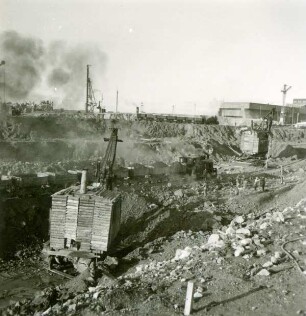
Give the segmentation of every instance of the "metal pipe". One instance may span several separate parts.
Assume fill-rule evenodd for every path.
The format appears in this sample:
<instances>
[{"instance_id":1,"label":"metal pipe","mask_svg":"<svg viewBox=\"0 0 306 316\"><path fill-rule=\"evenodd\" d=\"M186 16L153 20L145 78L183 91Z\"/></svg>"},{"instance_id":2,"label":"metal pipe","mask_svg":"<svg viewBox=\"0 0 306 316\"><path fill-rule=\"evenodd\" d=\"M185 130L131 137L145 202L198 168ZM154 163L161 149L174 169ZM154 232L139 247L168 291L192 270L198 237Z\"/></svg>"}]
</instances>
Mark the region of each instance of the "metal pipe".
<instances>
[{"instance_id":1,"label":"metal pipe","mask_svg":"<svg viewBox=\"0 0 306 316\"><path fill-rule=\"evenodd\" d=\"M81 183L80 188L80 194L85 194L87 191L87 187L86 183L87 177L87 171L88 170L84 169L82 171Z\"/></svg>"}]
</instances>

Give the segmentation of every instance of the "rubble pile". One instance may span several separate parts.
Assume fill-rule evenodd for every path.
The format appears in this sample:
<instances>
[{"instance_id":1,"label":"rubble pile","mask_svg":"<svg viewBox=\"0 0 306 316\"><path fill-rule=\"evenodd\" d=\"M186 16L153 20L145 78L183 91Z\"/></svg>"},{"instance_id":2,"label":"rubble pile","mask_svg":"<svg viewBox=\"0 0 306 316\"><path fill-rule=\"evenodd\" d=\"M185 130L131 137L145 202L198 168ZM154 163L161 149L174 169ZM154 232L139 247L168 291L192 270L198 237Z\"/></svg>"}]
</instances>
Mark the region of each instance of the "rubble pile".
<instances>
[{"instance_id":1,"label":"rubble pile","mask_svg":"<svg viewBox=\"0 0 306 316\"><path fill-rule=\"evenodd\" d=\"M12 315L29 312L35 315L59 315L68 314L83 315L85 311L97 314L105 312L109 315L115 315L122 314L133 315L152 307L153 302L159 301L158 307L152 310L164 313L177 314L182 313L187 281L191 280L196 284L193 296L196 306L201 307L205 301L207 311L214 307L213 299L219 296L216 286L230 282L227 286L238 284L243 288L250 286L249 280L260 284L260 290L268 289L278 282L278 274L292 268L292 261L285 253L289 251L301 267L305 278L306 266L302 257L306 251L305 247L306 207L306 197L293 207L287 207L283 210L269 209L260 214L251 213L243 216L238 215L227 225L208 234L201 231L180 231L169 237L161 238L147 244L142 248L136 249L120 261L127 262L137 259L138 263L124 273L115 278L105 274L93 284L88 284L86 288L80 289L79 293L69 291L63 286L45 290L32 301L24 301L15 303L4 311L4 315ZM284 242L299 237L300 240L284 252L282 247ZM237 271L241 277L232 279L229 274L229 270ZM252 311L257 310L260 315L260 306L252 306ZM229 281L225 281L222 276L224 272L228 277ZM107 262L114 262L117 260L109 257ZM288 295L289 291L283 291L283 295ZM293 225L298 229L291 231ZM241 267L243 260L246 264ZM207 305L207 300L212 303Z\"/></svg>"},{"instance_id":2,"label":"rubble pile","mask_svg":"<svg viewBox=\"0 0 306 316\"><path fill-rule=\"evenodd\" d=\"M288 147L280 158L270 160L272 168L264 170L254 163L242 162L237 158L239 139L232 127L152 122L125 121L120 132L130 138L118 146L118 163L125 167L135 162L148 169L155 164L161 170L182 155L213 147L212 157L218 168L218 178L208 179L205 191L203 183L190 177L160 174L152 176L148 174L132 179L127 176L115 183L115 189L122 193L122 219L117 248L103 262L108 268L98 267L99 273L94 275L85 267L82 273L68 282L61 276L56 280L39 257L37 248L14 251L15 260L10 261L0 261L0 301L5 307L11 299L11 304L0 311L4 315L147 315L180 315L183 311L188 280L194 282L194 313L200 315L267 315L264 305L272 304L277 315L303 314L305 308L302 289L305 281L305 232L306 206L304 173L306 161L300 160L303 150L294 150L295 157L288 155ZM16 148L22 145L12 140L40 142L40 146L48 147L44 141L51 135L61 138L70 149L66 159L60 162L43 160L26 162L1 161L0 172L5 175L10 173L64 172L80 170L86 165L93 175L101 147L97 146L110 123L84 119L78 128L73 126L82 118L48 117L44 123L48 125L43 134L37 133L43 127L32 118L16 124L14 128L4 127L9 139ZM13 228L21 238L29 232L28 226L37 231L43 227L40 221L33 221L32 210L25 207L39 197L38 191L21 199L19 189L18 194L9 193L9 204L14 205L14 212L5 212L10 216ZM294 134L284 130L275 132L279 154L289 136L303 138L301 134ZM14 290L9 282L10 290L5 289L5 284L14 270L20 273L21 293ZM266 190L255 191L253 187L254 177L266 175ZM31 273L37 277L30 287L40 290L34 297L25 296L26 283L30 283ZM279 185L279 165L283 165L284 184ZM41 190L46 199L52 192L52 188ZM246 187L236 182L238 175L246 181ZM89 161L79 158L88 150L87 155L93 159ZM154 143L144 144L144 138L155 139ZM28 122L33 126L32 135L29 129ZM75 141L70 139L76 135L80 138ZM36 213L42 215L37 207ZM12 285L16 280L12 276Z\"/></svg>"}]
</instances>

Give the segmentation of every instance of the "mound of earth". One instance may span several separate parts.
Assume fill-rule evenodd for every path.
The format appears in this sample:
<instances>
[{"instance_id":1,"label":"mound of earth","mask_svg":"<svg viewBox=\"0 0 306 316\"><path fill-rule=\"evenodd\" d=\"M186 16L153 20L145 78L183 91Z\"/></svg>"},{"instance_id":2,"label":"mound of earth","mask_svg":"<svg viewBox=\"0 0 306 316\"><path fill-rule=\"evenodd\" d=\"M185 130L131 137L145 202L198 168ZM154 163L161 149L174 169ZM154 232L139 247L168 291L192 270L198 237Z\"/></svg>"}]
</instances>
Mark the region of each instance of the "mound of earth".
<instances>
[{"instance_id":1,"label":"mound of earth","mask_svg":"<svg viewBox=\"0 0 306 316\"><path fill-rule=\"evenodd\" d=\"M279 158L286 158L294 156L296 156L297 159L302 159L306 158L306 148L303 148L295 147L291 145L287 145L278 155Z\"/></svg>"}]
</instances>

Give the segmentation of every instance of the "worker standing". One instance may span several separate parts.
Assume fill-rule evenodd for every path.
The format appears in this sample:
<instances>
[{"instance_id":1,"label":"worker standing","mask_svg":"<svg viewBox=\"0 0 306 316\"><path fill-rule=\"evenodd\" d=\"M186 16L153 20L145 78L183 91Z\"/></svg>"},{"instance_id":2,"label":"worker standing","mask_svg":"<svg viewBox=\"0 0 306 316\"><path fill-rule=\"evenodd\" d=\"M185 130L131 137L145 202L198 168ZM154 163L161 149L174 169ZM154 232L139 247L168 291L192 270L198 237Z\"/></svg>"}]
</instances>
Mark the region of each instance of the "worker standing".
<instances>
[{"instance_id":1,"label":"worker standing","mask_svg":"<svg viewBox=\"0 0 306 316\"><path fill-rule=\"evenodd\" d=\"M234 188L234 193L235 195L239 195L239 187L237 186L235 187Z\"/></svg>"},{"instance_id":2,"label":"worker standing","mask_svg":"<svg viewBox=\"0 0 306 316\"><path fill-rule=\"evenodd\" d=\"M283 167L282 165L280 171L281 175L280 173L280 179L282 185L284 183L283 172Z\"/></svg>"},{"instance_id":3,"label":"worker standing","mask_svg":"<svg viewBox=\"0 0 306 316\"><path fill-rule=\"evenodd\" d=\"M257 177L256 176L254 183L254 190L256 191L260 183L260 179Z\"/></svg>"},{"instance_id":4,"label":"worker standing","mask_svg":"<svg viewBox=\"0 0 306 316\"><path fill-rule=\"evenodd\" d=\"M207 172L206 165L203 171L203 178L206 183L207 177Z\"/></svg>"},{"instance_id":5,"label":"worker standing","mask_svg":"<svg viewBox=\"0 0 306 316\"><path fill-rule=\"evenodd\" d=\"M263 193L265 190L265 185L266 183L264 175L262 178L261 176L260 183Z\"/></svg>"},{"instance_id":6,"label":"worker standing","mask_svg":"<svg viewBox=\"0 0 306 316\"><path fill-rule=\"evenodd\" d=\"M208 182L204 181L203 186L203 194L205 198L207 195L207 183Z\"/></svg>"},{"instance_id":7,"label":"worker standing","mask_svg":"<svg viewBox=\"0 0 306 316\"><path fill-rule=\"evenodd\" d=\"M239 195L239 187L238 189L237 184L236 186L234 181L230 183L230 192L231 196L236 195L234 196Z\"/></svg>"},{"instance_id":8,"label":"worker standing","mask_svg":"<svg viewBox=\"0 0 306 316\"><path fill-rule=\"evenodd\" d=\"M239 188L240 184L240 177L241 176L237 175L236 180L236 187Z\"/></svg>"}]
</instances>

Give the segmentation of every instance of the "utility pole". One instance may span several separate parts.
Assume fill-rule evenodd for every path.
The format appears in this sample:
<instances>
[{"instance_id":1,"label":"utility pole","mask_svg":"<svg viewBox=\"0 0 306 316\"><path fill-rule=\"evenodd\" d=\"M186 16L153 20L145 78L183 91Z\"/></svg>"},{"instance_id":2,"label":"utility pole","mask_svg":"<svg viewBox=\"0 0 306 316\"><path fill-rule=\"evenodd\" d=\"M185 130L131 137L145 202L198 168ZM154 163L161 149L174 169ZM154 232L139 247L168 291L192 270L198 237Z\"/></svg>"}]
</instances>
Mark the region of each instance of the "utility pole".
<instances>
[{"instance_id":1,"label":"utility pole","mask_svg":"<svg viewBox=\"0 0 306 316\"><path fill-rule=\"evenodd\" d=\"M118 97L119 93L117 89L116 96L116 111L115 111L117 114L118 110Z\"/></svg>"},{"instance_id":2,"label":"utility pole","mask_svg":"<svg viewBox=\"0 0 306 316\"><path fill-rule=\"evenodd\" d=\"M287 86L285 83L284 86L283 90L280 91L283 93L283 104L280 117L280 124L282 125L286 124L285 123L286 112L285 114L286 107L286 96L287 92L291 87L292 86Z\"/></svg>"},{"instance_id":3,"label":"utility pole","mask_svg":"<svg viewBox=\"0 0 306 316\"><path fill-rule=\"evenodd\" d=\"M6 102L6 84L5 71L5 67L4 67L3 72L3 104L7 103ZM0 64L0 66L3 66L5 65L5 61L3 59Z\"/></svg>"},{"instance_id":4,"label":"utility pole","mask_svg":"<svg viewBox=\"0 0 306 316\"><path fill-rule=\"evenodd\" d=\"M86 85L86 97L85 112L88 113L89 101L89 93L90 85L89 70L90 65L87 65L87 70Z\"/></svg>"},{"instance_id":5,"label":"utility pole","mask_svg":"<svg viewBox=\"0 0 306 316\"><path fill-rule=\"evenodd\" d=\"M175 112L175 105L172 105L172 114L176 113Z\"/></svg>"}]
</instances>

